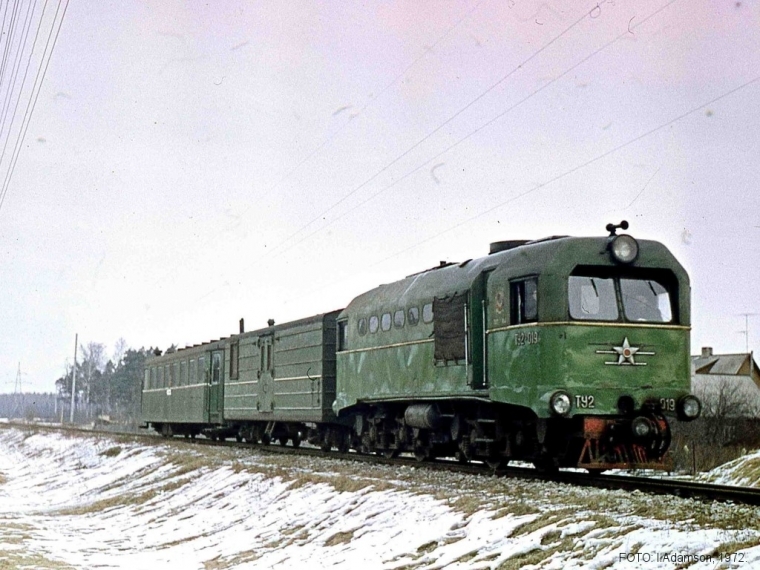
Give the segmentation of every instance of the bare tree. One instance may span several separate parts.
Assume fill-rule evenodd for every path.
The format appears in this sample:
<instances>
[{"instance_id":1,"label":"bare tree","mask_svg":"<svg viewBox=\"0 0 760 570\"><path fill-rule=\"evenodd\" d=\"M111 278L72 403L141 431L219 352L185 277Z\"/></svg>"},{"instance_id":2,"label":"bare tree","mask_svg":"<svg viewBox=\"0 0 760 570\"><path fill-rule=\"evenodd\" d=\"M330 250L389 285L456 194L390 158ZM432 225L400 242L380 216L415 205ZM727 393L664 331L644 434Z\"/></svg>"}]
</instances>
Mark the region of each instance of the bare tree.
<instances>
[{"instance_id":1,"label":"bare tree","mask_svg":"<svg viewBox=\"0 0 760 570\"><path fill-rule=\"evenodd\" d=\"M736 379L717 378L702 388L700 395L703 405L702 421L705 439L712 444L725 445L743 437L752 435L745 433L751 419L757 417L760 410L760 399L747 386Z\"/></svg>"},{"instance_id":2,"label":"bare tree","mask_svg":"<svg viewBox=\"0 0 760 570\"><path fill-rule=\"evenodd\" d=\"M112 359L111 359L115 366L119 366L128 348L127 341L121 336L116 342L114 348Z\"/></svg>"}]
</instances>

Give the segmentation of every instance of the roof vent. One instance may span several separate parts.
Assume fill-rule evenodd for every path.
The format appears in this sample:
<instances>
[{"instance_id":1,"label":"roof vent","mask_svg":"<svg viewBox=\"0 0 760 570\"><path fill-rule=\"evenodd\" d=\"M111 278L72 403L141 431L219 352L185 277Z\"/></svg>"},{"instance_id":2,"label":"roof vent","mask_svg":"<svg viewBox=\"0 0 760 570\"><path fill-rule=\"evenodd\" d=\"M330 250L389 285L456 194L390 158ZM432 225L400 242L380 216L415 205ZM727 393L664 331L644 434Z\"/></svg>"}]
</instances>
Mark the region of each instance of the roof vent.
<instances>
[{"instance_id":1,"label":"roof vent","mask_svg":"<svg viewBox=\"0 0 760 570\"><path fill-rule=\"evenodd\" d=\"M701 352L701 354L702 358L706 358L714 356L713 355L713 348L711 347L702 347Z\"/></svg>"},{"instance_id":2,"label":"roof vent","mask_svg":"<svg viewBox=\"0 0 760 570\"><path fill-rule=\"evenodd\" d=\"M515 248L526 244L530 240L507 240L505 241L492 242L490 245L489 255Z\"/></svg>"}]
</instances>

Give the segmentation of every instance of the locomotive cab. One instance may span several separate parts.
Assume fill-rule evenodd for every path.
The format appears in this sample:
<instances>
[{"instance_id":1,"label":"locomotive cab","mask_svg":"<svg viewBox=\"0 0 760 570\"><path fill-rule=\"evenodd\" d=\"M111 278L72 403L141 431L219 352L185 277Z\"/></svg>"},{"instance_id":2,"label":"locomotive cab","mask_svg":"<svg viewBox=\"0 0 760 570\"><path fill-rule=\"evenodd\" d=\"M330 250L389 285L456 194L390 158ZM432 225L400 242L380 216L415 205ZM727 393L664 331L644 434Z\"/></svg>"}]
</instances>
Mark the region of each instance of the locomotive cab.
<instances>
[{"instance_id":1,"label":"locomotive cab","mask_svg":"<svg viewBox=\"0 0 760 570\"><path fill-rule=\"evenodd\" d=\"M529 269L506 264L489 275L488 358L489 383L492 400L531 408L536 415L537 462L599 470L617 467L665 467L664 458L670 443L670 421L690 421L699 416L701 405L690 393L689 328L689 283L687 274L664 246L655 242L639 241L628 235L616 235L617 226L608 226L609 238L564 238L532 246L543 250L525 258L542 261ZM504 296L509 296L510 312L504 310ZM532 276L519 275L521 270L528 270Z\"/></svg>"}]
</instances>

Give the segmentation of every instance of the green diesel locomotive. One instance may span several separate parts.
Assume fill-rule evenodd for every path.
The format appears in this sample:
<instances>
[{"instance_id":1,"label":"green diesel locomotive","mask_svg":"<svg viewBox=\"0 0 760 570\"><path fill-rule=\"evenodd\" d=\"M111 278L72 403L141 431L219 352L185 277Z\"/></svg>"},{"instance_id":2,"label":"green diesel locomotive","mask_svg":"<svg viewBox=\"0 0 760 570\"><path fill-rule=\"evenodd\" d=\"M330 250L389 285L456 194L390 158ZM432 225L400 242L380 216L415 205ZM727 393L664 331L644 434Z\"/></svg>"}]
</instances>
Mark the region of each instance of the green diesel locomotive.
<instances>
[{"instance_id":1,"label":"green diesel locomotive","mask_svg":"<svg viewBox=\"0 0 760 570\"><path fill-rule=\"evenodd\" d=\"M392 455L410 451L419 459L453 455L461 461L482 460L496 466L514 459L531 461L544 468L581 467L594 471L612 468L664 468L672 420L688 421L700 416L701 404L690 392L690 291L687 273L663 245L616 234L620 226L608 225L609 236L594 238L556 236L540 240L497 242L487 257L442 265L359 295L340 314L330 313L336 336L321 335L317 358L299 373L305 378L326 367L336 370L329 392L309 396L320 403L318 416L296 418L277 406L289 398L284 382L279 393L276 380L269 393L264 391L265 366L277 368L278 336L285 337L292 324L269 327L274 351L265 358L251 346L250 379L245 383L251 413L241 416L225 393L223 410L204 428L207 434L223 436L257 433L294 442L304 436L324 449L333 447ZM260 331L223 340L226 369L242 372L241 356L246 338L261 338ZM234 380L222 372L222 391L239 390ZM146 415L144 419L155 427L166 425L167 419ZM162 366L167 354L149 362L149 368ZM309 380L303 385L319 391L321 385ZM208 368L209 390L214 375ZM154 392L166 395L164 386Z\"/></svg>"}]
</instances>

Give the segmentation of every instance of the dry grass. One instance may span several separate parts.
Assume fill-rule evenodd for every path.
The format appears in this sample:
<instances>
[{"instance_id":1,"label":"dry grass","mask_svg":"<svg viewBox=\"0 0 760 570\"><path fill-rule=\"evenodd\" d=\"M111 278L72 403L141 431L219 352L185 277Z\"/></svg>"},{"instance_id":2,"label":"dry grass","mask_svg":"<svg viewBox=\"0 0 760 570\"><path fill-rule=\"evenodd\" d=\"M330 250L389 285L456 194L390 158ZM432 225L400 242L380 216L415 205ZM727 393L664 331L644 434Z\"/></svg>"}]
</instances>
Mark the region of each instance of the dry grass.
<instances>
[{"instance_id":1,"label":"dry grass","mask_svg":"<svg viewBox=\"0 0 760 570\"><path fill-rule=\"evenodd\" d=\"M122 452L122 448L119 446L112 446L103 451L99 453L100 456L112 458L113 457L117 457Z\"/></svg>"},{"instance_id":2,"label":"dry grass","mask_svg":"<svg viewBox=\"0 0 760 570\"><path fill-rule=\"evenodd\" d=\"M417 554L422 555L428 554L428 553L432 552L438 548L438 541L431 541L424 544L417 548Z\"/></svg>"},{"instance_id":3,"label":"dry grass","mask_svg":"<svg viewBox=\"0 0 760 570\"><path fill-rule=\"evenodd\" d=\"M75 570L75 567L67 564L63 562L49 559L39 554L33 553L28 553L21 551L0 549L0 570L15 570L24 569L47 570Z\"/></svg>"},{"instance_id":4,"label":"dry grass","mask_svg":"<svg viewBox=\"0 0 760 570\"><path fill-rule=\"evenodd\" d=\"M455 563L464 564L465 564L470 561L478 555L478 550L474 550L474 551L469 552L461 556L454 561Z\"/></svg>"},{"instance_id":5,"label":"dry grass","mask_svg":"<svg viewBox=\"0 0 760 570\"><path fill-rule=\"evenodd\" d=\"M225 557L217 556L217 557L208 561L204 562L204 570L224 570L238 567L238 566L256 561L262 556L253 550L248 550L237 553L235 556Z\"/></svg>"},{"instance_id":6,"label":"dry grass","mask_svg":"<svg viewBox=\"0 0 760 570\"><path fill-rule=\"evenodd\" d=\"M353 539L356 528L355 530L344 532L339 532L335 534L325 541L325 546L334 546L340 544L349 544Z\"/></svg>"},{"instance_id":7,"label":"dry grass","mask_svg":"<svg viewBox=\"0 0 760 570\"><path fill-rule=\"evenodd\" d=\"M576 510L568 508L564 508L549 512L545 515L524 523L515 528L511 536L518 536L530 534L545 527L559 522L565 518L577 512Z\"/></svg>"},{"instance_id":8,"label":"dry grass","mask_svg":"<svg viewBox=\"0 0 760 570\"><path fill-rule=\"evenodd\" d=\"M548 559L558 552L571 552L573 549L574 541L570 536L542 548L538 547L525 553L514 556L505 561L498 566L498 570L518 570L529 565L537 565Z\"/></svg>"},{"instance_id":9,"label":"dry grass","mask_svg":"<svg viewBox=\"0 0 760 570\"><path fill-rule=\"evenodd\" d=\"M735 472L735 475L748 481L753 487L760 487L760 458L754 458L754 459L745 461L741 468Z\"/></svg>"},{"instance_id":10,"label":"dry grass","mask_svg":"<svg viewBox=\"0 0 760 570\"><path fill-rule=\"evenodd\" d=\"M0 485L7 483L7 478L1 471L0 474Z\"/></svg>"}]
</instances>

